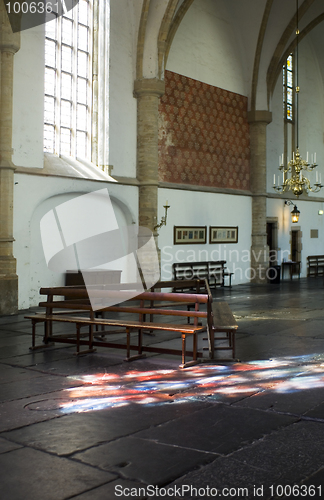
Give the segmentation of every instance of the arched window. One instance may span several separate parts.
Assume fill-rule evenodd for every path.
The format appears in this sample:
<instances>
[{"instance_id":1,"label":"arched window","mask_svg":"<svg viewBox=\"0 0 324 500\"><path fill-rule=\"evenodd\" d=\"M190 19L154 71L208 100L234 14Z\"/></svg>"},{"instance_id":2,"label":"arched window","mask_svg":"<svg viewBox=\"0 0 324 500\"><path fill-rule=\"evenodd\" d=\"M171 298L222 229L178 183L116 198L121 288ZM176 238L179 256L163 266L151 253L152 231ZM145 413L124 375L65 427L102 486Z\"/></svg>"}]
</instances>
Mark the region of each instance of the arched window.
<instances>
[{"instance_id":1,"label":"arched window","mask_svg":"<svg viewBox=\"0 0 324 500\"><path fill-rule=\"evenodd\" d=\"M45 152L87 159L90 158L92 82L92 0L80 0L75 7L61 16L52 13L52 20L45 23L45 91L44 114L44 148Z\"/></svg>"}]
</instances>

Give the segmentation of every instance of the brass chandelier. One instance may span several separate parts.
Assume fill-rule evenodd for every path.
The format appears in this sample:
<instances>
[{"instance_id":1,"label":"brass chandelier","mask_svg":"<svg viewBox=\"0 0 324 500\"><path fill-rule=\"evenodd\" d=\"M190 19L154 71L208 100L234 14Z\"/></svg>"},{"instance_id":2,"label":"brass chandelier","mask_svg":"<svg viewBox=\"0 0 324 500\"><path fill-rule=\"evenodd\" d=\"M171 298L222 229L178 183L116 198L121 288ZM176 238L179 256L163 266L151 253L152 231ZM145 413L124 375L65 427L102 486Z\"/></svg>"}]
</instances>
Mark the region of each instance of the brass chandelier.
<instances>
[{"instance_id":1,"label":"brass chandelier","mask_svg":"<svg viewBox=\"0 0 324 500\"><path fill-rule=\"evenodd\" d=\"M298 39L299 35L298 16L298 0L296 0L296 17L297 23L296 30L296 86L295 90L296 94L296 142L297 146L292 158L289 162L287 157L287 163L285 166L283 155L279 158L279 169L282 173L282 185L279 184L279 175L278 178L278 184L276 184L276 177L274 174L274 179L273 188L277 193L281 194L287 191L291 190L297 198L304 192L319 192L322 187L321 180L321 173L318 177L318 173L316 170L316 181L312 186L309 179L304 174L305 171L311 172L318 166L316 162L316 154L315 152L311 159L311 163L308 162L308 151L307 153L306 160L303 160L299 152L299 134L298 111L298 98L300 89L298 83ZM289 172L290 177L286 176Z\"/></svg>"}]
</instances>

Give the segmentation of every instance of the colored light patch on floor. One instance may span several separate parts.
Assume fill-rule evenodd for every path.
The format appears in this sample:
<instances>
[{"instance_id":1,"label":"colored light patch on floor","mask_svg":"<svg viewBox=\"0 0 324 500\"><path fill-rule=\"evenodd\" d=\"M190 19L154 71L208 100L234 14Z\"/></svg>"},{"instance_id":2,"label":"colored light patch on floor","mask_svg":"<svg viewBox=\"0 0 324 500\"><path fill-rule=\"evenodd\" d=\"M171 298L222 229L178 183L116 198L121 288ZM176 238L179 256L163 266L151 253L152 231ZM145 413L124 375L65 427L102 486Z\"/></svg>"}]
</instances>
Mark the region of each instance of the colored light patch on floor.
<instances>
[{"instance_id":1,"label":"colored light patch on floor","mask_svg":"<svg viewBox=\"0 0 324 500\"><path fill-rule=\"evenodd\" d=\"M309 356L288 357L226 365L201 364L181 370L177 369L142 371L130 370L122 375L102 373L70 377L74 380L84 382L83 386L70 388L65 391L69 401L62 403L61 409L64 413L83 412L123 406L133 403L148 405L159 405L172 402L178 404L190 401L204 401L213 400L249 395L267 390L279 393L288 393L310 389L324 387L324 355L307 355Z\"/></svg>"}]
</instances>

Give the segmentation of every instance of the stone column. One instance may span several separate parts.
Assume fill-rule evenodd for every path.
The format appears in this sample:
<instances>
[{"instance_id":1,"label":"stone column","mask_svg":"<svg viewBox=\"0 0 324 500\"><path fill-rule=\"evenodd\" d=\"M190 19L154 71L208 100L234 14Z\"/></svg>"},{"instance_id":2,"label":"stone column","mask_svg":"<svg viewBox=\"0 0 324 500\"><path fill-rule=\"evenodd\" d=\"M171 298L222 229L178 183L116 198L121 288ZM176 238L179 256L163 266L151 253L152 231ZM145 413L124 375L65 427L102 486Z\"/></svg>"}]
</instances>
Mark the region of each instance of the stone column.
<instances>
[{"instance_id":1,"label":"stone column","mask_svg":"<svg viewBox=\"0 0 324 500\"><path fill-rule=\"evenodd\" d=\"M157 205L158 183L158 108L160 96L164 94L165 89L165 85L164 81L157 79L144 79L134 81L134 95L138 98L137 107L137 178L139 182L139 225L147 227L154 232L154 227L157 223Z\"/></svg>"},{"instance_id":2,"label":"stone column","mask_svg":"<svg viewBox=\"0 0 324 500\"><path fill-rule=\"evenodd\" d=\"M158 233L153 229L157 223L158 183L158 112L159 98L165 93L165 82L158 79L143 79L134 81L134 95L137 99L137 178L139 182L139 225L150 229L153 233L157 244ZM145 272L148 277L151 273L153 267L150 262L150 255L147 255ZM160 252L158 248L159 259L160 261Z\"/></svg>"},{"instance_id":3,"label":"stone column","mask_svg":"<svg viewBox=\"0 0 324 500\"><path fill-rule=\"evenodd\" d=\"M5 10L3 4L0 10L1 22L0 45L0 55L1 59L0 78L0 315L17 313L18 307L18 278L16 272L16 260L13 255L13 198L14 176L14 166L12 162L12 107L13 85L13 62L14 54L20 49L20 33L13 33Z\"/></svg>"},{"instance_id":4,"label":"stone column","mask_svg":"<svg viewBox=\"0 0 324 500\"><path fill-rule=\"evenodd\" d=\"M250 126L251 169L252 212L252 235L251 258L251 282L263 284L267 282L266 271L269 266L269 249L267 245L266 218L266 127L272 120L272 114L268 111L250 111L248 114L248 119Z\"/></svg>"}]
</instances>

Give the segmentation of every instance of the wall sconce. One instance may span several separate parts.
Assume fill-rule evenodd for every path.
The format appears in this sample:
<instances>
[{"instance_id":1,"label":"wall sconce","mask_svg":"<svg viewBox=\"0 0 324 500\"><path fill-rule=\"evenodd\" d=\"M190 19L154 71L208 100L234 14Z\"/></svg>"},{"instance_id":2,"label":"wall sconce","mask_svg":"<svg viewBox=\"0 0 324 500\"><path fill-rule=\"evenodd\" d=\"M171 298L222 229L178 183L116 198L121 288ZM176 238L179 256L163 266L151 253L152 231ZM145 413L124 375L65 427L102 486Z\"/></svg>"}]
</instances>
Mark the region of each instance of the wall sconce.
<instances>
[{"instance_id":1,"label":"wall sconce","mask_svg":"<svg viewBox=\"0 0 324 500\"><path fill-rule=\"evenodd\" d=\"M286 199L285 204L285 205L289 206L290 205L294 205L294 207L291 213L292 223L297 223L299 219L300 212L297 207L292 201L288 200L288 202Z\"/></svg>"},{"instance_id":2,"label":"wall sconce","mask_svg":"<svg viewBox=\"0 0 324 500\"><path fill-rule=\"evenodd\" d=\"M167 221L167 212L170 207L170 205L168 205L168 201L167 199L165 206L164 204L165 212L164 216L162 216L160 223L154 226L154 231L158 231L163 225L166 225Z\"/></svg>"}]
</instances>

